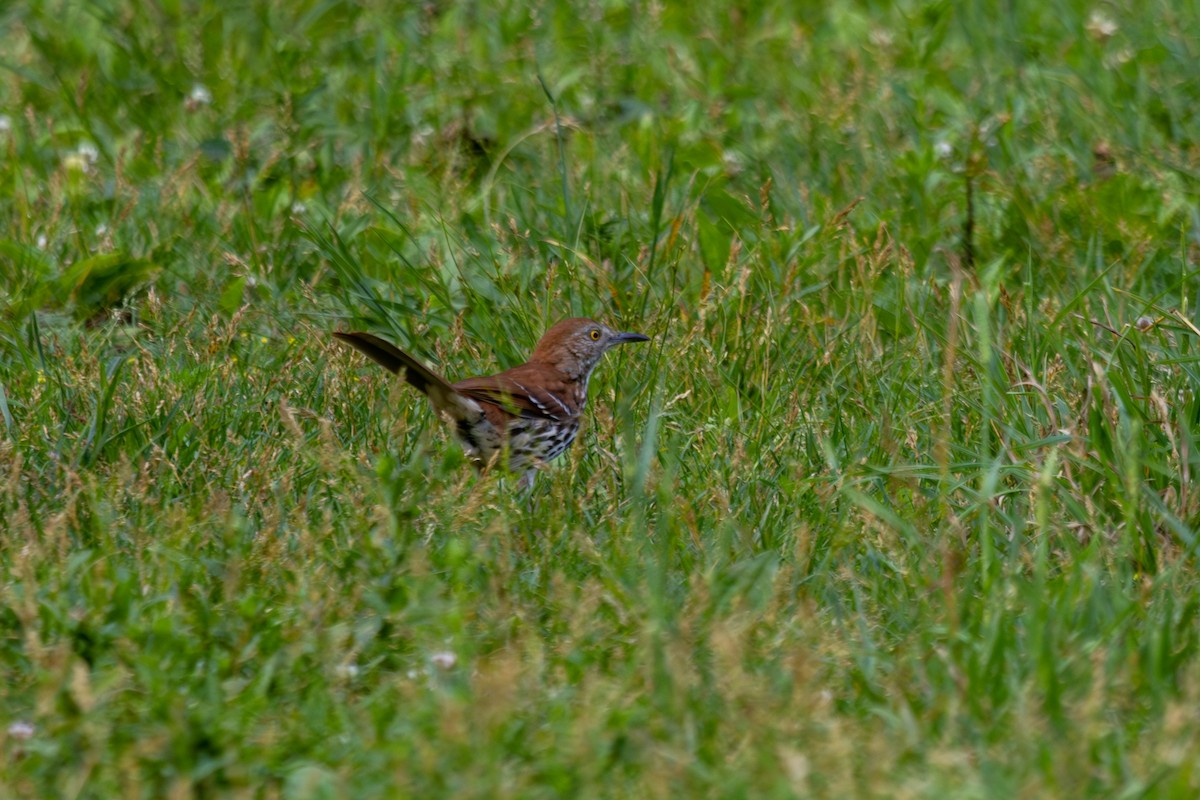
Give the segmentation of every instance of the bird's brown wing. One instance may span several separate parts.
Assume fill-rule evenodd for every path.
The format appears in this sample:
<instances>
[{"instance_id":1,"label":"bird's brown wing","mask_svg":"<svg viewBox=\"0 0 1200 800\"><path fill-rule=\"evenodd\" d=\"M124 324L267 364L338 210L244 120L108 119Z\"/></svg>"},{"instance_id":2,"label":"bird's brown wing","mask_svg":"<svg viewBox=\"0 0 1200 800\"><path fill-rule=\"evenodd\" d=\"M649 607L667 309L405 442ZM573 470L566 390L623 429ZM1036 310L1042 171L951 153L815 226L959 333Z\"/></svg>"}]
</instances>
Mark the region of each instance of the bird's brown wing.
<instances>
[{"instance_id":1,"label":"bird's brown wing","mask_svg":"<svg viewBox=\"0 0 1200 800\"><path fill-rule=\"evenodd\" d=\"M526 364L493 376L471 378L455 384L453 388L463 395L473 399L495 404L516 416L557 421L563 421L574 417L576 413L568 397L566 383L545 374L545 370Z\"/></svg>"},{"instance_id":2,"label":"bird's brown wing","mask_svg":"<svg viewBox=\"0 0 1200 800\"><path fill-rule=\"evenodd\" d=\"M395 374L402 374L405 380L430 398L437 410L448 410L462 406L460 394L445 379L413 357L384 339L365 332L334 332L334 337L358 350L374 361Z\"/></svg>"}]
</instances>

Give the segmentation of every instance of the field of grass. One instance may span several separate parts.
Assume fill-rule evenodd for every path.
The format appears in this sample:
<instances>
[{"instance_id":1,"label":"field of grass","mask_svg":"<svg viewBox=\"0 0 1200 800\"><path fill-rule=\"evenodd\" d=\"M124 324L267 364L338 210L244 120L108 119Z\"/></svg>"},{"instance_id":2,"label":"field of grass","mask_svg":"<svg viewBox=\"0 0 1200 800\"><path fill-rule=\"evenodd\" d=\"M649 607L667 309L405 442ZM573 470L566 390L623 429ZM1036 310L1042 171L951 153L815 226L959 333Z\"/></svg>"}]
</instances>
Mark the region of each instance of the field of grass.
<instances>
[{"instance_id":1,"label":"field of grass","mask_svg":"<svg viewBox=\"0 0 1200 800\"><path fill-rule=\"evenodd\" d=\"M435 797L1195 798L1200 792L1200 397L1200 5L1193 1L1088 2L504 2L17 0L0 14L0 798ZM376 330L456 379L520 364L549 322L589 314L654 340L612 352L593 375L587 419L576 445L520 496L514 477L477 477L418 393L329 338L340 327Z\"/></svg>"}]
</instances>

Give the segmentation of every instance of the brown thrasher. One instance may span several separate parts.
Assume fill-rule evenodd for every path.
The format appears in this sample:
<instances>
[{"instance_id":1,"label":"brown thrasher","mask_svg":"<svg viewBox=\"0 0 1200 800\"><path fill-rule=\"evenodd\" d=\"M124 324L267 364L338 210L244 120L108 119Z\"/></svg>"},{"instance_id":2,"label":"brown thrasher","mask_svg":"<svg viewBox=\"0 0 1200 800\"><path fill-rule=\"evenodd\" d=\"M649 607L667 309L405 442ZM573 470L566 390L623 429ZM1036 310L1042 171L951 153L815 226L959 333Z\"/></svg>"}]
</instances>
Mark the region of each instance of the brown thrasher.
<instances>
[{"instance_id":1,"label":"brown thrasher","mask_svg":"<svg viewBox=\"0 0 1200 800\"><path fill-rule=\"evenodd\" d=\"M508 469L522 475L520 483L524 488L532 484L536 467L561 455L576 437L586 402L589 375L606 351L619 343L647 341L650 337L637 333L619 332L588 318L571 318L555 324L541 338L528 362L493 376L471 378L452 384L405 352L379 337L363 332L337 332L333 335L397 375L403 373L405 380L427 396L436 412L454 424L454 432L472 461L483 470L506 452Z\"/></svg>"}]
</instances>

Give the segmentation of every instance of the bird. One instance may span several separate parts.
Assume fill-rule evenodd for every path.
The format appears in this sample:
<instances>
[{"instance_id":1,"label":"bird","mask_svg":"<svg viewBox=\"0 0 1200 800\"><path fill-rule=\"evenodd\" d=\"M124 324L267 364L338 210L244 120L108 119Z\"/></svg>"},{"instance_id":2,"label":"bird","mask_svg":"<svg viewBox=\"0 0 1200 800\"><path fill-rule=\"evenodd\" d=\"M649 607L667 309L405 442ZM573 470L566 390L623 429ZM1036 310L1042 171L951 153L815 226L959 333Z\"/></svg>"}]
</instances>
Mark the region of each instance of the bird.
<instances>
[{"instance_id":1,"label":"bird","mask_svg":"<svg viewBox=\"0 0 1200 800\"><path fill-rule=\"evenodd\" d=\"M428 397L435 412L447 420L469 458L481 472L502 461L510 472L521 475L519 487L531 488L537 469L561 455L575 440L586 405L589 376L604 354L617 345L651 340L644 334L620 331L588 318L569 318L556 323L544 333L527 362L492 376L472 377L453 384L408 353L376 335L359 331L334 332L333 336L405 380Z\"/></svg>"}]
</instances>

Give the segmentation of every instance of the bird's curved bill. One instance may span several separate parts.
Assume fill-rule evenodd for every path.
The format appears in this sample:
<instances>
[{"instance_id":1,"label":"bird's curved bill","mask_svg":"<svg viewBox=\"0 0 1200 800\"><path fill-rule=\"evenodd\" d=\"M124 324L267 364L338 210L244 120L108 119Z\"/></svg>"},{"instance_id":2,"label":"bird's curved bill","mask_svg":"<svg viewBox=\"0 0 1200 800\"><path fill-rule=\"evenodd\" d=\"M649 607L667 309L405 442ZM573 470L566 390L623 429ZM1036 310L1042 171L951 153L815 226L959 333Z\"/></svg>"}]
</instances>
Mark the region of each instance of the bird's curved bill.
<instances>
[{"instance_id":1,"label":"bird's curved bill","mask_svg":"<svg viewBox=\"0 0 1200 800\"><path fill-rule=\"evenodd\" d=\"M622 332L616 334L611 341L615 344L649 341L650 337L642 334L629 332Z\"/></svg>"}]
</instances>

